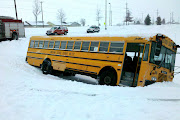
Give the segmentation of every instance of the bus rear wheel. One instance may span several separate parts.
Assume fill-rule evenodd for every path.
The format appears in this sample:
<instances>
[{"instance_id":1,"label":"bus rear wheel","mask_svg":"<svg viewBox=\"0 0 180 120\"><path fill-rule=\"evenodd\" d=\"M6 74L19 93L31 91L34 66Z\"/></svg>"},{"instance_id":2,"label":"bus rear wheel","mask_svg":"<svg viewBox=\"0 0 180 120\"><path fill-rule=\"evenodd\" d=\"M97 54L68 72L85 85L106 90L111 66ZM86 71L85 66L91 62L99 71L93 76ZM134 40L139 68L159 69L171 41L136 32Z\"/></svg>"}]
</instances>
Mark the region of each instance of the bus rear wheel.
<instances>
[{"instance_id":1,"label":"bus rear wheel","mask_svg":"<svg viewBox=\"0 0 180 120\"><path fill-rule=\"evenodd\" d=\"M115 86L116 84L117 78L116 80L116 75L113 71L109 70L111 71L107 70L101 73L103 74L100 75L99 84L102 85L108 85Z\"/></svg>"},{"instance_id":2,"label":"bus rear wheel","mask_svg":"<svg viewBox=\"0 0 180 120\"><path fill-rule=\"evenodd\" d=\"M51 61L49 60L44 60L41 66L41 71L42 69L43 74L52 74L53 69L51 65Z\"/></svg>"}]
</instances>

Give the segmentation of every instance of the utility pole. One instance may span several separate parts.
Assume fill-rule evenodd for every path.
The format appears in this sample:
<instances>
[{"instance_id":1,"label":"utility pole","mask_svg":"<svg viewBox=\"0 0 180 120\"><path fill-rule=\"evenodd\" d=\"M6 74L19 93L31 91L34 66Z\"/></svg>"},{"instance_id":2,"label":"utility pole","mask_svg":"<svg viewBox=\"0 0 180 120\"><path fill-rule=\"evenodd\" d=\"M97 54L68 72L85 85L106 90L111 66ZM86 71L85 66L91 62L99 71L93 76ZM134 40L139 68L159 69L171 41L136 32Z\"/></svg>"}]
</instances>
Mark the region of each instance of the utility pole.
<instances>
[{"instance_id":1,"label":"utility pole","mask_svg":"<svg viewBox=\"0 0 180 120\"><path fill-rule=\"evenodd\" d=\"M171 12L170 14L170 25L171 23Z\"/></svg>"},{"instance_id":2,"label":"utility pole","mask_svg":"<svg viewBox=\"0 0 180 120\"><path fill-rule=\"evenodd\" d=\"M157 19L159 15L159 13L158 8L157 10Z\"/></svg>"},{"instance_id":3,"label":"utility pole","mask_svg":"<svg viewBox=\"0 0 180 120\"><path fill-rule=\"evenodd\" d=\"M142 14L142 25L144 21L143 14L142 12Z\"/></svg>"},{"instance_id":4,"label":"utility pole","mask_svg":"<svg viewBox=\"0 0 180 120\"><path fill-rule=\"evenodd\" d=\"M41 0L40 4L41 2L41 6L42 18L43 27L44 29L44 24L43 17L43 13L42 4L43 2Z\"/></svg>"},{"instance_id":5,"label":"utility pole","mask_svg":"<svg viewBox=\"0 0 180 120\"><path fill-rule=\"evenodd\" d=\"M105 24L104 22L105 26L105 30L107 30L107 0L105 0Z\"/></svg>"},{"instance_id":6,"label":"utility pole","mask_svg":"<svg viewBox=\"0 0 180 120\"><path fill-rule=\"evenodd\" d=\"M174 23L174 19L173 16L174 18L174 13L172 11L172 24Z\"/></svg>"},{"instance_id":7,"label":"utility pole","mask_svg":"<svg viewBox=\"0 0 180 120\"><path fill-rule=\"evenodd\" d=\"M15 11L16 15L16 19L18 20L17 10L16 5L16 0L14 0Z\"/></svg>"},{"instance_id":8,"label":"utility pole","mask_svg":"<svg viewBox=\"0 0 180 120\"><path fill-rule=\"evenodd\" d=\"M111 8L111 3L109 3L110 7L109 12L109 25L110 27L112 23L111 22L111 11L112 13Z\"/></svg>"}]
</instances>

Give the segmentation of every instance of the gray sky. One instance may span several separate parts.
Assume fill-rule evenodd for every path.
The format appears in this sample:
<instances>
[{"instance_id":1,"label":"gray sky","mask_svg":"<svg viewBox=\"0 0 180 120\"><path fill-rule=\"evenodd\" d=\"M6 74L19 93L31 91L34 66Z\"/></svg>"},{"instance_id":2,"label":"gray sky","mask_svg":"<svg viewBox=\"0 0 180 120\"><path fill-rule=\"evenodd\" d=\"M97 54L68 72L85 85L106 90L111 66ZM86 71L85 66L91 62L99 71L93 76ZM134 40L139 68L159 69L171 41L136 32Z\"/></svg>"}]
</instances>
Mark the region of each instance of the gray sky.
<instances>
[{"instance_id":1,"label":"gray sky","mask_svg":"<svg viewBox=\"0 0 180 120\"><path fill-rule=\"evenodd\" d=\"M180 0L107 0L112 6L113 20L113 24L122 23L124 19L125 13L126 2L128 2L128 7L132 14L132 15L135 19L139 19L141 20L147 16L149 13L152 19L156 19L157 15L157 9L159 10L159 14L161 17L166 19L166 22L168 22L170 18L170 13L174 11L174 18L177 22L179 17L180 19ZM76 21L79 22L81 18L85 18L87 23L87 25L97 24L96 17L96 13L97 7L101 9L102 17L103 17L100 23L103 25L105 17L105 0L42 0L43 2L44 17L44 21L58 21L57 18L57 11L62 8L65 12L66 16L66 21L68 22L72 22ZM35 19L33 13L32 14L33 8L33 1L35 0L16 0L17 4L18 14L18 18L22 18L25 21L35 21ZM9 16L15 17L14 4L14 0L0 0L0 15ZM42 20L41 19L41 13L38 17L38 21ZM109 4L108 6L108 16L109 14ZM107 23L109 23L108 20ZM143 17L142 15L143 12Z\"/></svg>"}]
</instances>

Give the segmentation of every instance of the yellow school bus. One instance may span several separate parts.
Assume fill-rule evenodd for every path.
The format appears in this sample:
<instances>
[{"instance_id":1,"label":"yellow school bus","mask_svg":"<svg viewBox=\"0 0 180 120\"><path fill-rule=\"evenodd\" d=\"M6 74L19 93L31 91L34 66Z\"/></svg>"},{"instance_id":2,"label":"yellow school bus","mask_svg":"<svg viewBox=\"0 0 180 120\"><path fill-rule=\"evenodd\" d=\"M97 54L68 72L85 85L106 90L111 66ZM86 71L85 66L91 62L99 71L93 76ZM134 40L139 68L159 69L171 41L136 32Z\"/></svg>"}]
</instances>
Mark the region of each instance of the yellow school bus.
<instances>
[{"instance_id":1,"label":"yellow school bus","mask_svg":"<svg viewBox=\"0 0 180 120\"><path fill-rule=\"evenodd\" d=\"M114 85L133 86L131 87L140 86L144 86L149 85L156 82L172 81L174 76L175 56L176 56L177 46L171 39L166 36L161 34L156 35L151 37L146 38L137 36L131 37L67 37L63 37L51 36L47 37L43 36L34 36L30 38L27 54L26 61L31 65L35 66L40 67L44 74L51 74L56 71L60 71L69 75L78 74L85 74L97 79L100 85L109 85L116 86Z\"/></svg>"}]
</instances>

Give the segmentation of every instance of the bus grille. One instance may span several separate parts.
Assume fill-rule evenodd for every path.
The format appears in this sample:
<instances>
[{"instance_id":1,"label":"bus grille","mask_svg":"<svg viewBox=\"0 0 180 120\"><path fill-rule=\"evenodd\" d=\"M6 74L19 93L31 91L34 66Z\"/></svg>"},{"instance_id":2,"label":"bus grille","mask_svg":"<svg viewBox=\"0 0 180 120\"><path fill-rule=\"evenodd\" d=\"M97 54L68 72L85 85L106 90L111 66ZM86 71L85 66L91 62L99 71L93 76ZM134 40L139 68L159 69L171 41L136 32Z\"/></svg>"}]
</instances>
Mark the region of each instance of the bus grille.
<instances>
[{"instance_id":1,"label":"bus grille","mask_svg":"<svg viewBox=\"0 0 180 120\"><path fill-rule=\"evenodd\" d=\"M158 80L160 82L167 81L167 75L165 75L161 73L159 73Z\"/></svg>"}]
</instances>

